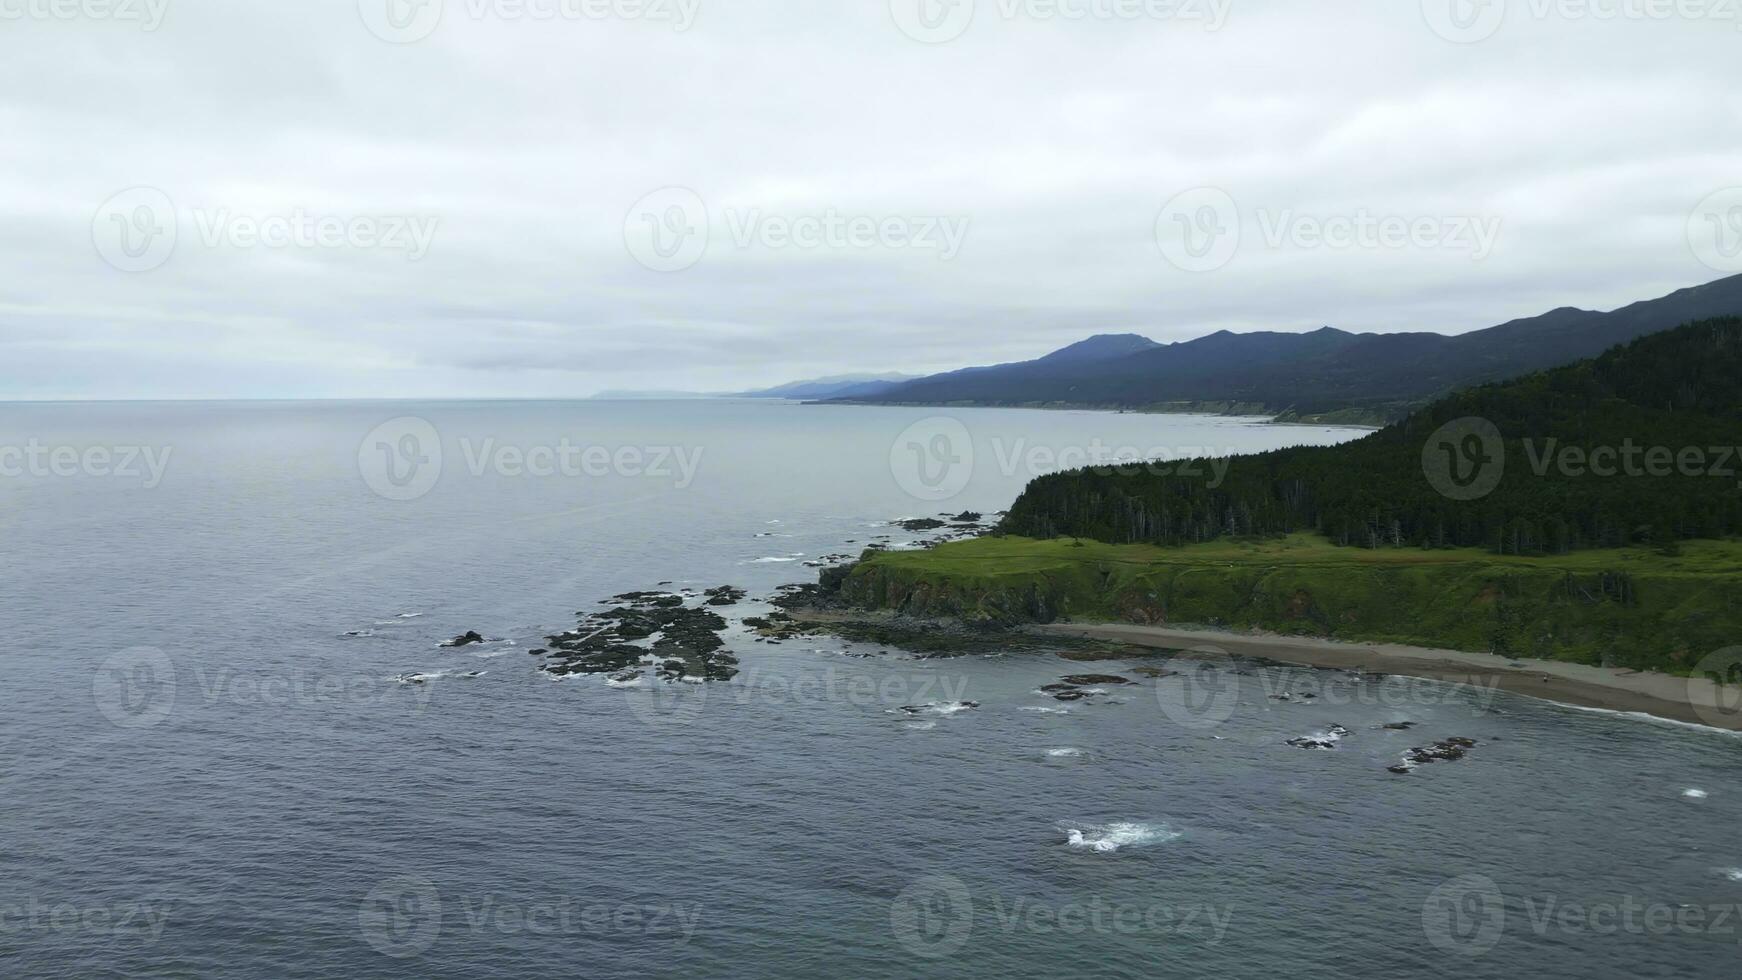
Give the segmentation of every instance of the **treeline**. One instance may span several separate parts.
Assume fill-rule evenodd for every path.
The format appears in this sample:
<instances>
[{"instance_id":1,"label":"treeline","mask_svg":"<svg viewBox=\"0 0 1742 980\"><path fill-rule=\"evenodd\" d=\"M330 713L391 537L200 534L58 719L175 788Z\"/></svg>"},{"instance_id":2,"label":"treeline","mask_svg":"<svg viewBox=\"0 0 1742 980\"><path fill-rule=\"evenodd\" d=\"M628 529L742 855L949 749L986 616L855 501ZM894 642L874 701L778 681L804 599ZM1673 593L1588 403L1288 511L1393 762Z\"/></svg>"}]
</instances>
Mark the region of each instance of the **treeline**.
<instances>
[{"instance_id":1,"label":"treeline","mask_svg":"<svg viewBox=\"0 0 1742 980\"><path fill-rule=\"evenodd\" d=\"M1163 471L1088 469L1041 477L1030 484L1001 525L1002 532L1034 537L1077 536L1118 543L1188 544L1223 537L1318 531L1339 544L1362 547L1483 547L1502 554L1545 554L1647 543L1673 550L1675 541L1742 534L1742 374L1742 318L1698 322L1632 342L1577 364L1456 393L1362 440L1335 447L1292 449L1234 458L1217 486L1208 465Z\"/></svg>"}]
</instances>

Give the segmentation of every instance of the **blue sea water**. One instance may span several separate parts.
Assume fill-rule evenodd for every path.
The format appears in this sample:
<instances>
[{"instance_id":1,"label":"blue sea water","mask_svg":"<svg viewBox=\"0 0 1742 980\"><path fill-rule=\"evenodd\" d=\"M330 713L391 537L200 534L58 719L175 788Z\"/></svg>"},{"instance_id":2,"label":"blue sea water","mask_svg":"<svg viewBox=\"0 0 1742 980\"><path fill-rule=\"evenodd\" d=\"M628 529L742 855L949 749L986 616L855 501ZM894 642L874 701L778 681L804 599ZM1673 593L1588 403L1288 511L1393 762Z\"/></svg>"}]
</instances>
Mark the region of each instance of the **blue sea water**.
<instances>
[{"instance_id":1,"label":"blue sea water","mask_svg":"<svg viewBox=\"0 0 1742 980\"><path fill-rule=\"evenodd\" d=\"M1742 934L1742 742L1723 734L1428 683L1376 685L1334 673L1227 665L1209 711L1133 663L1076 664L1042 652L937 660L826 639L762 645L737 626L728 635L744 671L730 684L612 687L602 676L550 680L526 651L623 590L741 585L752 594L731 618L767 611L756 599L817 574L805 561L914 538L891 519L1006 507L1029 477L1097 450L1224 452L1343 440L1359 432L1207 418L1060 412L833 407L716 402L81 404L0 405L0 619L6 640L0 740L0 976L36 978L1075 976L1735 977ZM1039 686L1085 670L1120 673L1138 683L1068 705L1038 695ZM1480 740L1466 760L1387 773L1408 747L1455 735ZM1346 729L1334 750L1299 750L1286 741ZM495 642L452 650L439 643L469 629Z\"/></svg>"}]
</instances>

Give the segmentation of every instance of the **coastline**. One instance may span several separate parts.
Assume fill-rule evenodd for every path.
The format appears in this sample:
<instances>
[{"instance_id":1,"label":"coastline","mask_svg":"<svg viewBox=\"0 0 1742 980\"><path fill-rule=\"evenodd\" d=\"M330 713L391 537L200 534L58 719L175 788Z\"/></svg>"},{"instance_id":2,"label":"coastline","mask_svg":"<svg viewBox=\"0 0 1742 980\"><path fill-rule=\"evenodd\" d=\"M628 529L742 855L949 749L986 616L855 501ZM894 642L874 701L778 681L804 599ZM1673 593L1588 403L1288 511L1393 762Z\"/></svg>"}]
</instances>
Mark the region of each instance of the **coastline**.
<instances>
[{"instance_id":1,"label":"coastline","mask_svg":"<svg viewBox=\"0 0 1742 980\"><path fill-rule=\"evenodd\" d=\"M1652 718L1724 731L1742 732L1742 711L1721 709L1720 690L1711 680L1539 660L1516 660L1491 654L1425 648L1385 643L1355 643L1263 633L1239 633L1111 623L1099 624L1058 623L1028 628L1043 634L1066 634L1167 650L1209 645L1232 654L1253 656L1301 667L1361 670L1484 686L1575 707L1644 715Z\"/></svg>"},{"instance_id":2,"label":"coastline","mask_svg":"<svg viewBox=\"0 0 1742 980\"><path fill-rule=\"evenodd\" d=\"M1252 411L1219 411L1209 407L1184 406L1178 407L1137 407L1088 403L1053 403L1009 404L985 402L936 403L932 402L889 402L842 399L792 400L804 406L839 407L886 407L948 409L991 409L1072 412L1093 412L1111 414L1198 416L1235 420L1247 420L1267 425L1323 428L1328 427L1378 431L1391 424L1371 415L1362 416L1363 421L1316 420L1283 419L1285 415L1266 410L1261 406L1248 406Z\"/></svg>"}]
</instances>

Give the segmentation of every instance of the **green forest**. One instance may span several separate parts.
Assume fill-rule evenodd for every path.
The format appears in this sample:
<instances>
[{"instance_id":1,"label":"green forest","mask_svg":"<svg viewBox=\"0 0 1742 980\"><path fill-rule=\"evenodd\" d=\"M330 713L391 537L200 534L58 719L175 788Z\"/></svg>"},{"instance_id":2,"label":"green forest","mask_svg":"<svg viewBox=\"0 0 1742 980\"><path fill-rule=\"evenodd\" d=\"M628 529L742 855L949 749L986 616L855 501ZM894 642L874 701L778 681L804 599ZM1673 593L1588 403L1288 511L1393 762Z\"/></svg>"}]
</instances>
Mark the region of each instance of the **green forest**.
<instances>
[{"instance_id":1,"label":"green forest","mask_svg":"<svg viewBox=\"0 0 1742 980\"><path fill-rule=\"evenodd\" d=\"M1085 469L1040 477L1028 486L999 527L1002 533L1032 538L1079 537L1108 542L1175 545L1316 531L1335 544L1365 548L1482 548L1499 555L1555 555L1585 549L1647 545L1674 555L1679 541L1730 537L1742 531L1742 318L1694 322L1611 349L1596 358L1451 395L1368 437L1336 447L1297 448L1233 459L1222 482L1213 481L1210 467L1148 466Z\"/></svg>"}]
</instances>

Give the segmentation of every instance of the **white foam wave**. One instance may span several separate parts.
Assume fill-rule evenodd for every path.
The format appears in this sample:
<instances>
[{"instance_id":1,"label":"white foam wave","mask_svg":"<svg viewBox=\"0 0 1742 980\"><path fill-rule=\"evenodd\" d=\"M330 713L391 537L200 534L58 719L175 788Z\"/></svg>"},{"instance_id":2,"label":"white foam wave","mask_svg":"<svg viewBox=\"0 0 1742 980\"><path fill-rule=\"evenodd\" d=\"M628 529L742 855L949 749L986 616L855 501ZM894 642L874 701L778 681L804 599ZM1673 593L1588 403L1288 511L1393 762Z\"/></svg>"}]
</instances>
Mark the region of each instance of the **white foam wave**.
<instances>
[{"instance_id":1,"label":"white foam wave","mask_svg":"<svg viewBox=\"0 0 1742 980\"><path fill-rule=\"evenodd\" d=\"M414 672L402 674L395 678L400 684L423 684L439 680L451 678L466 679L475 679L484 675L485 671L463 671L455 669L430 672Z\"/></svg>"},{"instance_id":2,"label":"white foam wave","mask_svg":"<svg viewBox=\"0 0 1742 980\"><path fill-rule=\"evenodd\" d=\"M1071 713L1069 709L1040 706L1023 706L1019 710L1030 712L1046 714L1067 714Z\"/></svg>"},{"instance_id":3,"label":"white foam wave","mask_svg":"<svg viewBox=\"0 0 1742 980\"><path fill-rule=\"evenodd\" d=\"M952 701L948 702L929 702L916 708L906 708L900 709L910 714L934 714L946 716L950 716L963 711L971 710L978 707L978 702L962 701Z\"/></svg>"},{"instance_id":4,"label":"white foam wave","mask_svg":"<svg viewBox=\"0 0 1742 980\"><path fill-rule=\"evenodd\" d=\"M1062 824L1060 828L1065 832L1068 846L1103 853L1111 853L1128 846L1142 846L1168 842L1182 835L1166 823L1113 822L1102 825L1078 825Z\"/></svg>"},{"instance_id":5,"label":"white foam wave","mask_svg":"<svg viewBox=\"0 0 1742 980\"><path fill-rule=\"evenodd\" d=\"M1083 755L1083 750L1076 748L1070 748L1055 748L1047 751L1047 756L1053 758L1066 758L1079 757Z\"/></svg>"},{"instance_id":6,"label":"white foam wave","mask_svg":"<svg viewBox=\"0 0 1742 980\"><path fill-rule=\"evenodd\" d=\"M1729 880L1735 882L1742 882L1742 868L1736 867L1728 868L1717 869L1719 873L1724 875Z\"/></svg>"},{"instance_id":7,"label":"white foam wave","mask_svg":"<svg viewBox=\"0 0 1742 980\"><path fill-rule=\"evenodd\" d=\"M1704 799L1708 798L1708 793L1703 790L1695 788L1683 790L1682 797L1688 799Z\"/></svg>"},{"instance_id":8,"label":"white foam wave","mask_svg":"<svg viewBox=\"0 0 1742 980\"><path fill-rule=\"evenodd\" d=\"M909 730L922 731L928 731L937 728L937 722L933 721L920 721L918 722L911 722L903 726Z\"/></svg>"},{"instance_id":9,"label":"white foam wave","mask_svg":"<svg viewBox=\"0 0 1742 980\"><path fill-rule=\"evenodd\" d=\"M620 680L613 678L609 678L606 682L608 687L615 688L636 688L642 686L642 679L639 675L633 678L626 680Z\"/></svg>"},{"instance_id":10,"label":"white foam wave","mask_svg":"<svg viewBox=\"0 0 1742 980\"><path fill-rule=\"evenodd\" d=\"M785 557L772 556L754 559L749 563L756 564L783 563L789 563L798 561L799 557Z\"/></svg>"}]
</instances>

